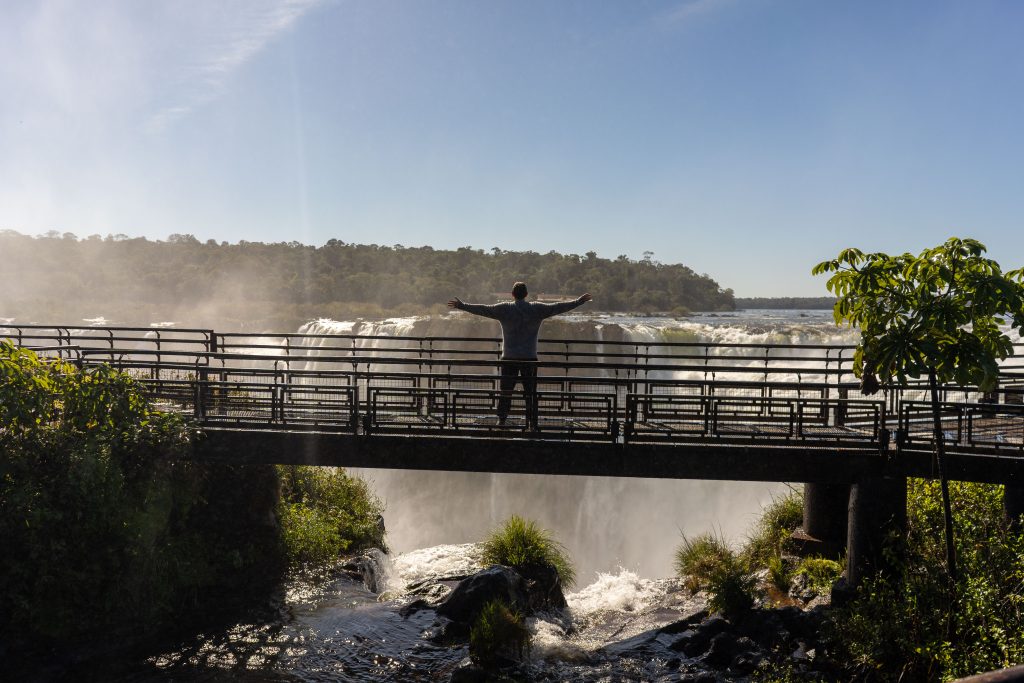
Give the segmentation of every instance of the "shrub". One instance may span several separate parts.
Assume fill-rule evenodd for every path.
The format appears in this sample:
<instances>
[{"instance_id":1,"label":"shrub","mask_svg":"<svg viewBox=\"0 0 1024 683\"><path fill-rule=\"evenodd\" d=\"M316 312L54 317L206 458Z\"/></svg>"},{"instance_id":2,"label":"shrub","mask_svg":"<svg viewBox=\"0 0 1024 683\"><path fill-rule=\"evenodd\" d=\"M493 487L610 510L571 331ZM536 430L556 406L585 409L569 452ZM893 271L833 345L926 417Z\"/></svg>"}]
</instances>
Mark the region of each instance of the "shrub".
<instances>
[{"instance_id":1,"label":"shrub","mask_svg":"<svg viewBox=\"0 0 1024 683\"><path fill-rule=\"evenodd\" d=\"M681 546L677 549L675 563L677 571L686 578L690 589L704 588L710 593L708 605L712 610L732 615L750 609L753 605L753 593L755 578L749 574L744 559L729 548L722 538L710 534L703 534L692 539L684 537Z\"/></svg>"},{"instance_id":2,"label":"shrub","mask_svg":"<svg viewBox=\"0 0 1024 683\"><path fill-rule=\"evenodd\" d=\"M691 539L684 536L680 547L676 550L674 563L677 573L686 579L688 587L692 590L707 589L712 575L734 555L722 538L709 533L705 533Z\"/></svg>"},{"instance_id":3,"label":"shrub","mask_svg":"<svg viewBox=\"0 0 1024 683\"><path fill-rule=\"evenodd\" d=\"M343 552L352 552L372 547L384 547L383 525L379 524L384 505L370 490L366 482L360 478L349 475L343 470L323 467L281 466L277 468L281 481L281 494L278 511L281 522L282 539L286 556L293 567L322 565L332 562Z\"/></svg>"},{"instance_id":4,"label":"shrub","mask_svg":"<svg viewBox=\"0 0 1024 683\"><path fill-rule=\"evenodd\" d=\"M771 585L780 592L785 593L789 590L790 584L794 573L791 564L780 556L771 557L768 562L768 578Z\"/></svg>"},{"instance_id":5,"label":"shrub","mask_svg":"<svg viewBox=\"0 0 1024 683\"><path fill-rule=\"evenodd\" d=\"M779 498L774 498L770 504L766 506L754 531L743 550L743 554L750 567L769 567L772 558L780 556L783 542L803 522L803 496L801 492L793 490Z\"/></svg>"},{"instance_id":6,"label":"shrub","mask_svg":"<svg viewBox=\"0 0 1024 683\"><path fill-rule=\"evenodd\" d=\"M720 612L726 615L736 615L751 609L754 603L753 592L756 581L755 577L747 573L745 564L739 557L732 555L727 560L714 570L709 579L708 588L710 594L708 605L711 610Z\"/></svg>"},{"instance_id":7,"label":"shrub","mask_svg":"<svg viewBox=\"0 0 1024 683\"><path fill-rule=\"evenodd\" d=\"M937 482L910 479L908 490L908 535L897 575L865 581L852 604L834 612L829 625L829 638L838 661L847 661L856 672L873 672L878 679L929 680L950 679L1024 662L1024 596L1024 537L1008 527L1002 519L1001 486L950 481L960 578L952 595L944 565L943 520ZM958 616L952 640L947 635L947 615L952 604Z\"/></svg>"},{"instance_id":8,"label":"shrub","mask_svg":"<svg viewBox=\"0 0 1024 683\"><path fill-rule=\"evenodd\" d=\"M794 575L806 575L810 588L819 593L828 591L836 579L838 579L843 570L843 565L836 561L823 558L810 557L802 560L795 570Z\"/></svg>"},{"instance_id":9,"label":"shrub","mask_svg":"<svg viewBox=\"0 0 1024 683\"><path fill-rule=\"evenodd\" d=\"M518 568L544 564L554 567L563 586L570 587L575 584L575 570L564 547L554 539L550 532L537 526L535 522L513 515L498 528L493 531L483 543L482 566L497 564Z\"/></svg>"},{"instance_id":10,"label":"shrub","mask_svg":"<svg viewBox=\"0 0 1024 683\"><path fill-rule=\"evenodd\" d=\"M471 628L469 649L472 658L483 667L492 667L501 663L503 659L521 660L530 648L530 633L524 622L523 615L511 609L504 603L499 600L494 600L485 604Z\"/></svg>"}]
</instances>

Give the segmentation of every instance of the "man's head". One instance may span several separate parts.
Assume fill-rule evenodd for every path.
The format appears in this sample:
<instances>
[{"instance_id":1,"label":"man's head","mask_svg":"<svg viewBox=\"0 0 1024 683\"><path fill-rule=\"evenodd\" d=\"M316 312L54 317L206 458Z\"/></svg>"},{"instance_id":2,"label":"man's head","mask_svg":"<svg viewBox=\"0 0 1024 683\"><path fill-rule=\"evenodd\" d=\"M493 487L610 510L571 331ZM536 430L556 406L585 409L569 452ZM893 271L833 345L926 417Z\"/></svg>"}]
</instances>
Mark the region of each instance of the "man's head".
<instances>
[{"instance_id":1,"label":"man's head","mask_svg":"<svg viewBox=\"0 0 1024 683\"><path fill-rule=\"evenodd\" d=\"M517 300L525 299L528 293L526 284L523 282L516 282L512 289L512 293L513 297Z\"/></svg>"}]
</instances>

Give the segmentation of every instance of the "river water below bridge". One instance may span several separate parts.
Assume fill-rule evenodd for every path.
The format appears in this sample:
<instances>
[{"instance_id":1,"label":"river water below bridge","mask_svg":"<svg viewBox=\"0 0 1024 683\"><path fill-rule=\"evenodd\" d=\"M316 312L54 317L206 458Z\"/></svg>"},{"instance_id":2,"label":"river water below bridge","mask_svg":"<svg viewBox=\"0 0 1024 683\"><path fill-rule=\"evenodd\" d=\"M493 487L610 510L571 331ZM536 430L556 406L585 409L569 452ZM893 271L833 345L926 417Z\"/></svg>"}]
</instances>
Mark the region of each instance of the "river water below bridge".
<instances>
[{"instance_id":1,"label":"river water below bridge","mask_svg":"<svg viewBox=\"0 0 1024 683\"><path fill-rule=\"evenodd\" d=\"M446 681L469 655L465 646L441 646L429 638L436 628L434 611L422 610L403 616L401 608L415 598L406 589L434 580L445 587L445 577L460 576L478 569L479 549L473 544L437 546L380 560L379 569L388 586L381 595L373 594L361 582L343 576L317 583L296 579L288 583L281 600L258 615L217 633L205 634L153 657L117 679L124 681L213 680L285 681ZM695 659L688 659L655 640L634 647L632 639L700 611L704 606L704 596L689 594L678 579L646 579L626 570L596 576L592 584L567 595L568 609L562 613L527 620L533 636L529 662L524 671L531 680L573 681L650 680L690 673L697 680L708 671Z\"/></svg>"}]
</instances>

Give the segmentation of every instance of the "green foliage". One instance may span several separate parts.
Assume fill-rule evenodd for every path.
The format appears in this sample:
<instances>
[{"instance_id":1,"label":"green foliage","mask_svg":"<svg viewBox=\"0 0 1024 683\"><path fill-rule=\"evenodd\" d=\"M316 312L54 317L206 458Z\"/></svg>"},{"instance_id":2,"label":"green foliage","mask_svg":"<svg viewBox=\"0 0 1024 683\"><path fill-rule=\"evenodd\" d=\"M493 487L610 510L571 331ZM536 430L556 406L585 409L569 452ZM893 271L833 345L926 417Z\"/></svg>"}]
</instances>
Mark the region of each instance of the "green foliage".
<instances>
[{"instance_id":1,"label":"green foliage","mask_svg":"<svg viewBox=\"0 0 1024 683\"><path fill-rule=\"evenodd\" d=\"M830 639L837 661L846 661L858 676L882 680L931 680L950 679L1024 662L1024 537L1007 526L1002 518L1001 486L951 482L960 573L956 590L951 592L943 567L944 549L937 533L943 524L942 509L936 498L937 483L911 479L909 488L908 511L909 536L904 549L894 557L904 557L899 575L867 581L851 605L835 611L830 624ZM947 618L951 600L962 617L956 620L957 631L952 641L947 638Z\"/></svg>"},{"instance_id":2,"label":"green foliage","mask_svg":"<svg viewBox=\"0 0 1024 683\"><path fill-rule=\"evenodd\" d=\"M133 378L104 366L82 371L67 363L41 359L34 353L0 340L0 562L0 641L61 641L119 629L133 636L196 611L211 612L207 597L216 594L218 605L248 600L283 576L286 549L291 560L330 561L342 550L381 544L380 507L363 482L337 471L196 463L187 459L195 433L180 416L151 410ZM278 503L279 483L285 499ZM280 525L274 514L280 506Z\"/></svg>"},{"instance_id":3,"label":"green foliage","mask_svg":"<svg viewBox=\"0 0 1024 683\"><path fill-rule=\"evenodd\" d=\"M366 482L360 478L349 475L344 470L319 467L281 466L278 470L282 486L278 510L286 556L292 566L312 566L328 564L344 552L352 552L371 547L384 547L383 527L379 522L384 506L370 490Z\"/></svg>"},{"instance_id":4,"label":"green foliage","mask_svg":"<svg viewBox=\"0 0 1024 683\"><path fill-rule=\"evenodd\" d=\"M768 570L768 578L771 585L782 594L786 593L789 589L794 573L790 562L780 555L769 557L766 567Z\"/></svg>"},{"instance_id":5,"label":"green foliage","mask_svg":"<svg viewBox=\"0 0 1024 683\"><path fill-rule=\"evenodd\" d=\"M131 378L103 366L83 373L63 362L42 360L34 353L0 341L0 533L5 549L0 555L0 630L13 627L43 636L62 637L111 620L120 611L147 617L159 613L177 597L170 588L189 578L202 581L202 567L185 567L173 553L185 539L167 535L168 526L185 527L184 511L195 492L186 485L190 466L174 461L190 447L192 433L179 417L151 411Z\"/></svg>"},{"instance_id":6,"label":"green foliage","mask_svg":"<svg viewBox=\"0 0 1024 683\"><path fill-rule=\"evenodd\" d=\"M482 667L493 667L501 663L503 659L521 660L530 648L530 633L524 622L523 615L511 609L504 603L499 600L494 600L485 604L476 620L471 627L469 648L471 656Z\"/></svg>"},{"instance_id":7,"label":"green foliage","mask_svg":"<svg viewBox=\"0 0 1024 683\"><path fill-rule=\"evenodd\" d=\"M483 554L481 562L483 566L498 564L514 568L521 568L533 565L549 565L554 567L563 586L570 587L575 584L575 570L563 545L555 540L549 531L539 527L535 522L513 515L491 533L483 543Z\"/></svg>"},{"instance_id":8,"label":"green foliage","mask_svg":"<svg viewBox=\"0 0 1024 683\"><path fill-rule=\"evenodd\" d=\"M803 494L796 490L792 490L780 498L773 498L772 502L764 508L761 518L743 550L744 558L751 567L771 567L772 561L780 557L783 543L795 529L803 523Z\"/></svg>"},{"instance_id":9,"label":"green foliage","mask_svg":"<svg viewBox=\"0 0 1024 683\"><path fill-rule=\"evenodd\" d=\"M868 378L866 386L873 389L873 377L885 381L894 378L901 384L934 371L939 381L991 389L999 378L997 361L1014 353L1010 338L998 327L1002 321L1019 330L1024 328L1024 269L1003 273L998 263L983 256L987 248L976 240L951 238L942 245L922 252L917 258L908 253L897 256L845 248L835 259L815 265L812 274L833 273L826 286L838 297L834 310L835 321L860 328L862 336L854 357L855 374Z\"/></svg>"},{"instance_id":10,"label":"green foliage","mask_svg":"<svg viewBox=\"0 0 1024 683\"><path fill-rule=\"evenodd\" d=\"M803 559L795 569L794 574L807 576L810 588L819 593L823 593L829 591L834 583L839 577L843 570L843 565L838 561L817 557L809 557Z\"/></svg>"},{"instance_id":11,"label":"green foliage","mask_svg":"<svg viewBox=\"0 0 1024 683\"><path fill-rule=\"evenodd\" d=\"M22 318L72 320L99 314L122 321L148 324L154 320L185 319L192 325L292 327L319 317L345 318L444 311L444 302L456 295L468 301L493 301L495 293L507 293L515 280L526 280L535 294L574 295L590 291L601 309L622 311L733 310L733 293L685 265L642 260L600 258L593 252L583 255L470 249L443 250L421 247L347 244L333 239L318 248L297 243L201 243L190 235L176 235L165 242L123 236L84 240L26 236L0 230L0 252L5 255L5 308L0 315ZM209 318L200 317L219 302L226 303ZM131 291L131 301L125 301L124 293Z\"/></svg>"},{"instance_id":12,"label":"green foliage","mask_svg":"<svg viewBox=\"0 0 1024 683\"><path fill-rule=\"evenodd\" d=\"M692 538L684 536L675 554L674 565L678 574L687 580L688 587L692 590L706 589L711 576L732 554L731 550L722 538L710 533L705 533Z\"/></svg>"},{"instance_id":13,"label":"green foliage","mask_svg":"<svg viewBox=\"0 0 1024 683\"><path fill-rule=\"evenodd\" d=\"M730 615L737 614L750 609L753 604L753 591L756 579L748 572L748 566L742 557L730 549L722 538L709 534L703 534L692 539L685 537L676 552L675 565L679 575L684 576L690 589L706 589L710 595L708 603L711 609Z\"/></svg>"}]
</instances>

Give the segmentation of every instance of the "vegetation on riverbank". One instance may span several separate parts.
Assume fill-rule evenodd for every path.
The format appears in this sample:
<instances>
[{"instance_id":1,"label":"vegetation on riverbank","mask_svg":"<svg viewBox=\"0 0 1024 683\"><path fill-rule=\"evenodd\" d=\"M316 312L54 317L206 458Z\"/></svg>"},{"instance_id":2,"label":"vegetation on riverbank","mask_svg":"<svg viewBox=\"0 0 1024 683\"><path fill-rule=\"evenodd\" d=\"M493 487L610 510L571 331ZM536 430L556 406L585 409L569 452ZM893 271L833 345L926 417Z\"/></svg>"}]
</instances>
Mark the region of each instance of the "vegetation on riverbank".
<instances>
[{"instance_id":1,"label":"vegetation on riverbank","mask_svg":"<svg viewBox=\"0 0 1024 683\"><path fill-rule=\"evenodd\" d=\"M286 558L292 568L325 566L341 555L372 547L384 549L383 503L373 494L365 480L350 475L341 469L295 466L279 466L278 470L281 481L281 495L277 508Z\"/></svg>"},{"instance_id":2,"label":"vegetation on riverbank","mask_svg":"<svg viewBox=\"0 0 1024 683\"><path fill-rule=\"evenodd\" d=\"M950 586L945 561L943 508L937 482L910 478L908 488L908 525L906 538L891 538L888 554L893 560L892 572L868 580L858 588L850 602L826 609L819 639L819 663L841 673L841 680L904 681L946 680L1024 663L1024 533L1003 518L1002 486L960 482L950 482L957 555L961 571L956 587ZM752 604L756 591L750 578L757 571L767 569L767 580L784 595L792 580L802 574L807 587L820 594L827 594L843 565L829 558L807 558L797 562L783 557L782 544L798 520L800 495L792 494L769 505L747 545L737 553L713 535L686 539L677 552L677 569L686 576L691 588L708 589L712 608L728 613ZM783 662L771 662L770 673L758 680L817 680L821 672L791 668ZM958 616L951 633L948 617L952 603ZM746 595L740 581L748 580Z\"/></svg>"},{"instance_id":3,"label":"vegetation on riverbank","mask_svg":"<svg viewBox=\"0 0 1024 683\"><path fill-rule=\"evenodd\" d=\"M65 362L43 360L31 352L0 341L0 586L0 642L27 656L50 645L102 637L119 642L151 636L165 626L213 608L258 599L278 582L290 561L331 562L339 551L380 544L384 530L378 524L380 506L362 483L340 472L314 472L302 467L280 472L273 467L199 463L182 459L199 435L180 416L151 409L133 378L103 366L82 371Z\"/></svg>"},{"instance_id":4,"label":"vegetation on riverbank","mask_svg":"<svg viewBox=\"0 0 1024 683\"><path fill-rule=\"evenodd\" d=\"M436 250L432 248L349 244L334 239L317 248L295 242L268 244L242 241L237 244L198 241L190 235L172 235L166 242L120 236L78 238L70 233L33 237L0 230L0 252L5 253L6 289L0 301L0 316L17 318L19 322L69 322L98 315L127 324L147 324L161 320L188 320L188 324L238 328L241 324L292 329L311 319L439 312L453 295L468 301L492 301L496 293L508 293L513 282L526 279L533 295L574 296L589 290L594 296L592 310L639 311L733 310L733 292L682 264L662 264L652 259L602 258L592 251L584 255L472 249Z\"/></svg>"},{"instance_id":5,"label":"vegetation on riverbank","mask_svg":"<svg viewBox=\"0 0 1024 683\"><path fill-rule=\"evenodd\" d=\"M908 494L908 533L906 541L894 539L894 557L900 558L894 574L866 582L852 603L831 613L829 636L836 660L849 663L851 674L883 680L947 680L1024 662L1024 534L1003 520L1002 486L959 482L950 482L954 532L960 576L952 591L946 574L942 508L938 482L910 479ZM950 601L955 603L957 617L952 635L947 631Z\"/></svg>"}]
</instances>

